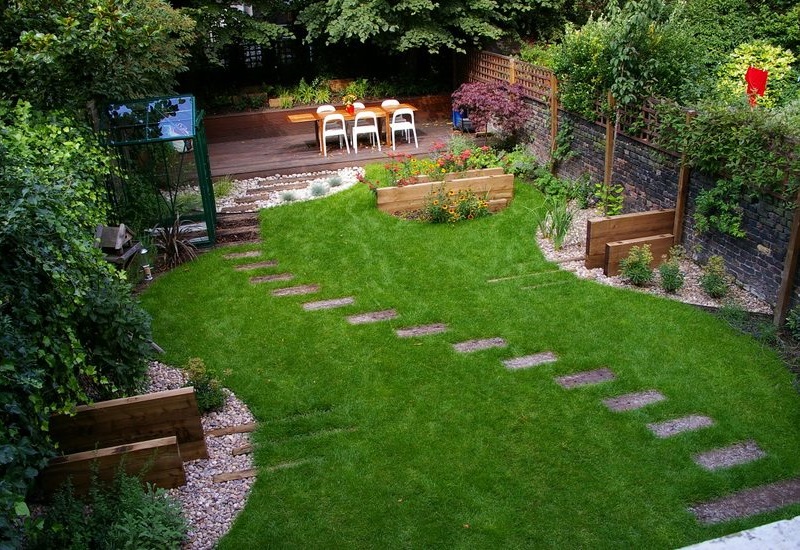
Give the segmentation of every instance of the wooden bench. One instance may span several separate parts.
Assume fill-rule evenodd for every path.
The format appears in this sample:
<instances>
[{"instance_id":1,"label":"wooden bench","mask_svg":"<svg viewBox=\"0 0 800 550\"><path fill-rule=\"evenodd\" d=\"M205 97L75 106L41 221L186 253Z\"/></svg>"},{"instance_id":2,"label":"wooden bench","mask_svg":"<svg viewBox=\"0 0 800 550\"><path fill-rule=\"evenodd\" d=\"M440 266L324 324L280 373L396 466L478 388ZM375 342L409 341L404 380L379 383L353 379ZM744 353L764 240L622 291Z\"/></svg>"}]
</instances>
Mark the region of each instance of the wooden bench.
<instances>
[{"instance_id":1,"label":"wooden bench","mask_svg":"<svg viewBox=\"0 0 800 550\"><path fill-rule=\"evenodd\" d=\"M443 185L446 189L455 191L470 190L480 196L486 196L491 211L496 211L506 207L513 196L513 174L493 173L485 175L447 180L413 184L407 186L379 188L377 192L377 207L384 212L393 213L422 209L429 196Z\"/></svg>"},{"instance_id":2,"label":"wooden bench","mask_svg":"<svg viewBox=\"0 0 800 550\"><path fill-rule=\"evenodd\" d=\"M650 244L653 248L654 262L659 261L661 256L674 244L673 229L676 210L670 209L590 219L587 222L587 233L585 267L590 268L602 267L606 276L618 273L619 259L624 258L632 246ZM664 244L671 237L673 242L662 252ZM610 250L613 257L607 257ZM608 243L614 243L609 249Z\"/></svg>"},{"instance_id":3,"label":"wooden bench","mask_svg":"<svg viewBox=\"0 0 800 550\"><path fill-rule=\"evenodd\" d=\"M166 488L185 484L182 462L209 457L193 387L177 389L77 406L74 415L58 415L51 418L50 425L51 436L64 456L55 458L40 477L44 492L52 492L65 477L73 474L76 491L84 491L88 485L88 465L97 461L102 471L112 472L124 459L126 471L135 473L148 461L153 460L152 466L145 469L144 480Z\"/></svg>"}]
</instances>

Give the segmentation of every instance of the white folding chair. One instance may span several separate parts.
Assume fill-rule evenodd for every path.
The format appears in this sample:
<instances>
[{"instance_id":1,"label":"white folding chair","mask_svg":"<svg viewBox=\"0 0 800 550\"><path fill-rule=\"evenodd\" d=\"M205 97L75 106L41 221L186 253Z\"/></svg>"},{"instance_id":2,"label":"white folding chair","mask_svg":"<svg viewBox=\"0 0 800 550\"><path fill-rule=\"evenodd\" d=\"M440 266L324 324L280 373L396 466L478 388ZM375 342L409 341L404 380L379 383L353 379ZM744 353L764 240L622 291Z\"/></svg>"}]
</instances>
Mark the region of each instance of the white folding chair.
<instances>
[{"instance_id":1,"label":"white folding chair","mask_svg":"<svg viewBox=\"0 0 800 550\"><path fill-rule=\"evenodd\" d=\"M381 103L381 107L388 107L397 106L400 104L398 100L394 99L386 99Z\"/></svg>"},{"instance_id":2,"label":"white folding chair","mask_svg":"<svg viewBox=\"0 0 800 550\"><path fill-rule=\"evenodd\" d=\"M317 114L321 114L327 112L333 112L337 109L332 105L326 104L324 105L320 105L316 110Z\"/></svg>"},{"instance_id":3,"label":"white folding chair","mask_svg":"<svg viewBox=\"0 0 800 550\"><path fill-rule=\"evenodd\" d=\"M343 139L348 153L350 152L349 145L347 138L347 133L344 116L341 114L334 114L325 115L323 122L322 132L323 150L324 156L327 156L327 137L339 137ZM328 128L329 124L333 126L332 128Z\"/></svg>"},{"instance_id":4,"label":"white folding chair","mask_svg":"<svg viewBox=\"0 0 800 550\"><path fill-rule=\"evenodd\" d=\"M409 132L413 132L415 147L418 148L418 142L414 119L414 113L412 109L408 108L402 108L394 111L390 125L392 140L392 148L394 151L396 144L396 132L405 132L407 142L410 142L410 137Z\"/></svg>"},{"instance_id":5,"label":"white folding chair","mask_svg":"<svg viewBox=\"0 0 800 550\"><path fill-rule=\"evenodd\" d=\"M353 102L353 107L356 109L365 109L365 104L361 102Z\"/></svg>"},{"instance_id":6,"label":"white folding chair","mask_svg":"<svg viewBox=\"0 0 800 550\"><path fill-rule=\"evenodd\" d=\"M363 111L356 114L352 130L352 141L356 155L357 153L357 139L359 135L366 134L373 136L377 141L379 151L381 151L380 138L376 114L371 111ZM368 121L367 124L359 125L359 122L365 122Z\"/></svg>"}]
</instances>

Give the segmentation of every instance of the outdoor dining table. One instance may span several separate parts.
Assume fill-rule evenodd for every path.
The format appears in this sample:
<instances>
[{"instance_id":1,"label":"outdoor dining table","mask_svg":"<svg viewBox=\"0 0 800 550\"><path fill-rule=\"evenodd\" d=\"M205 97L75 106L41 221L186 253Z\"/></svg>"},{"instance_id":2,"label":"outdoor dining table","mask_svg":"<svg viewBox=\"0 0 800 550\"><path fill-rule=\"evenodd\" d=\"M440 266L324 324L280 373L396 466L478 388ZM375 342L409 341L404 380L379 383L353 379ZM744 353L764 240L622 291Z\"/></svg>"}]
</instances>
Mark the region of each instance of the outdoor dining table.
<instances>
[{"instance_id":1,"label":"outdoor dining table","mask_svg":"<svg viewBox=\"0 0 800 550\"><path fill-rule=\"evenodd\" d=\"M357 113L364 111L374 112L379 119L381 118L385 121L383 125L386 138L386 145L391 146L392 134L389 130L390 118L392 114L398 109L403 108L407 108L417 112L417 108L409 104L398 104L400 105L383 107L379 106L367 107L364 109L356 109L352 114L347 112L345 108L339 108L334 111L330 111L321 113L311 112L291 114L287 115L287 120L291 123L298 123L315 122L315 128L316 142L321 152L322 150L322 122L327 115L334 114L342 114L347 122L354 120Z\"/></svg>"}]
</instances>

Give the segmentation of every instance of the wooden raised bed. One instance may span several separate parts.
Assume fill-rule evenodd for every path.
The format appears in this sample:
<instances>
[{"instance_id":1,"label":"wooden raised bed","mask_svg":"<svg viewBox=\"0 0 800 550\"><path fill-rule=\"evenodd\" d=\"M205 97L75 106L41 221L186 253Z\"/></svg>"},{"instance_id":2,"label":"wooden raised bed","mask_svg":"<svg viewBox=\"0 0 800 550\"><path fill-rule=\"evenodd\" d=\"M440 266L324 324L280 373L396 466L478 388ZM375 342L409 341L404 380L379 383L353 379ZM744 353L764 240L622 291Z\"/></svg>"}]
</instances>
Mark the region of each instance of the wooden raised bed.
<instances>
[{"instance_id":1,"label":"wooden raised bed","mask_svg":"<svg viewBox=\"0 0 800 550\"><path fill-rule=\"evenodd\" d=\"M52 460L39 479L39 485L44 493L53 493L67 477L71 477L76 492L81 493L88 489L92 464L96 464L100 479L107 480L112 478L120 464L124 464L126 472L139 475L143 471L143 480L168 488L185 484L183 462L208 457L202 426L193 387L177 389L106 401L77 407L73 415L58 415L51 418L50 433L63 455Z\"/></svg>"},{"instance_id":2,"label":"wooden raised bed","mask_svg":"<svg viewBox=\"0 0 800 550\"><path fill-rule=\"evenodd\" d=\"M504 174L500 167L490 169L470 171L446 176L444 181L433 181L418 183L400 187L389 187L377 189L377 207L381 210L391 214L422 209L431 193L435 192L443 186L447 190L459 191L470 190L481 196L485 196L489 204L489 210L494 212L504 209L513 197L513 174Z\"/></svg>"},{"instance_id":3,"label":"wooden raised bed","mask_svg":"<svg viewBox=\"0 0 800 550\"><path fill-rule=\"evenodd\" d=\"M675 209L670 209L588 219L587 224L585 267L590 268L602 267L606 276L619 274L619 260L625 257L632 247L647 244L651 246L654 267L660 262L662 255L667 253L669 249L674 243L673 227L675 216Z\"/></svg>"}]
</instances>

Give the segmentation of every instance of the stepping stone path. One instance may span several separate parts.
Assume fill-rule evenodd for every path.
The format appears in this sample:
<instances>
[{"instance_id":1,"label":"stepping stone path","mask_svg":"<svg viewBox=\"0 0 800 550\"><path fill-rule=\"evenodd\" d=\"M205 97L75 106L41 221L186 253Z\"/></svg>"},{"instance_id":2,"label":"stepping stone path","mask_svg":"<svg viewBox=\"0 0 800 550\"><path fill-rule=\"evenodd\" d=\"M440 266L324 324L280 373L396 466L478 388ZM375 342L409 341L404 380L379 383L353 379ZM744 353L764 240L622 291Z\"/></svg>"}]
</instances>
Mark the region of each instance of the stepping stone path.
<instances>
[{"instance_id":1,"label":"stepping stone path","mask_svg":"<svg viewBox=\"0 0 800 550\"><path fill-rule=\"evenodd\" d=\"M311 311L336 308L354 304L356 299L352 297L345 297L336 299L309 302L303 303L303 309L307 311Z\"/></svg>"},{"instance_id":2,"label":"stepping stone path","mask_svg":"<svg viewBox=\"0 0 800 550\"><path fill-rule=\"evenodd\" d=\"M466 341L459 343L453 344L453 348L460 353L468 353L493 348L506 347L507 343L503 338L495 337L496 338L479 339Z\"/></svg>"},{"instance_id":3,"label":"stepping stone path","mask_svg":"<svg viewBox=\"0 0 800 550\"><path fill-rule=\"evenodd\" d=\"M274 260L270 260L266 261L254 263L238 265L233 268L237 271L245 271L258 269L263 268L267 268L276 267L278 264L278 262Z\"/></svg>"},{"instance_id":4,"label":"stepping stone path","mask_svg":"<svg viewBox=\"0 0 800 550\"><path fill-rule=\"evenodd\" d=\"M503 365L510 370L515 370L528 368L557 361L557 356L552 352L544 352L536 354L513 358L502 361Z\"/></svg>"},{"instance_id":5,"label":"stepping stone path","mask_svg":"<svg viewBox=\"0 0 800 550\"><path fill-rule=\"evenodd\" d=\"M290 280L294 278L294 274L286 272L288 273L272 274L273 275L255 276L250 278L250 283L256 284L263 283L271 282L286 281Z\"/></svg>"},{"instance_id":6,"label":"stepping stone path","mask_svg":"<svg viewBox=\"0 0 800 550\"><path fill-rule=\"evenodd\" d=\"M347 317L347 321L351 324L355 325L360 324L365 324L393 319L398 316L397 312L393 309L371 312L354 315Z\"/></svg>"},{"instance_id":7,"label":"stepping stone path","mask_svg":"<svg viewBox=\"0 0 800 550\"><path fill-rule=\"evenodd\" d=\"M792 504L800 503L800 478L795 478L740 491L722 498L689 507L689 511L694 514L699 522L706 525L715 524L779 509Z\"/></svg>"},{"instance_id":8,"label":"stepping stone path","mask_svg":"<svg viewBox=\"0 0 800 550\"><path fill-rule=\"evenodd\" d=\"M304 285L275 289L271 291L271 295L278 297L310 294L318 292L320 288L319 285L311 284L313 285Z\"/></svg>"},{"instance_id":9,"label":"stepping stone path","mask_svg":"<svg viewBox=\"0 0 800 550\"><path fill-rule=\"evenodd\" d=\"M637 392L603 400L603 402L611 411L619 412L638 409L650 404L658 402L666 399L666 397L656 390L649 390L641 392Z\"/></svg>"},{"instance_id":10,"label":"stepping stone path","mask_svg":"<svg viewBox=\"0 0 800 550\"><path fill-rule=\"evenodd\" d=\"M396 335L401 338L407 338L442 333L447 331L448 329L447 325L442 323L438 323L436 324L424 325L405 328L396 330Z\"/></svg>"},{"instance_id":11,"label":"stepping stone path","mask_svg":"<svg viewBox=\"0 0 800 550\"><path fill-rule=\"evenodd\" d=\"M697 454L693 458L694 462L706 469L712 471L730 467L755 461L766 456L766 453L760 449L756 442L752 440L748 440L743 442L733 444L729 446L712 450Z\"/></svg>"},{"instance_id":12,"label":"stepping stone path","mask_svg":"<svg viewBox=\"0 0 800 550\"><path fill-rule=\"evenodd\" d=\"M698 415L690 415L683 417L669 420L661 422L648 424L647 426L658 438L668 438L681 433L709 427L714 425L714 420L706 416Z\"/></svg>"},{"instance_id":13,"label":"stepping stone path","mask_svg":"<svg viewBox=\"0 0 800 550\"><path fill-rule=\"evenodd\" d=\"M566 389L597 384L617 379L615 375L609 368L598 369L576 373L555 378L556 383Z\"/></svg>"},{"instance_id":14,"label":"stepping stone path","mask_svg":"<svg viewBox=\"0 0 800 550\"><path fill-rule=\"evenodd\" d=\"M252 251L238 252L234 253L230 253L223 255L223 259L234 259L253 258L261 256L261 251L254 250Z\"/></svg>"}]
</instances>

